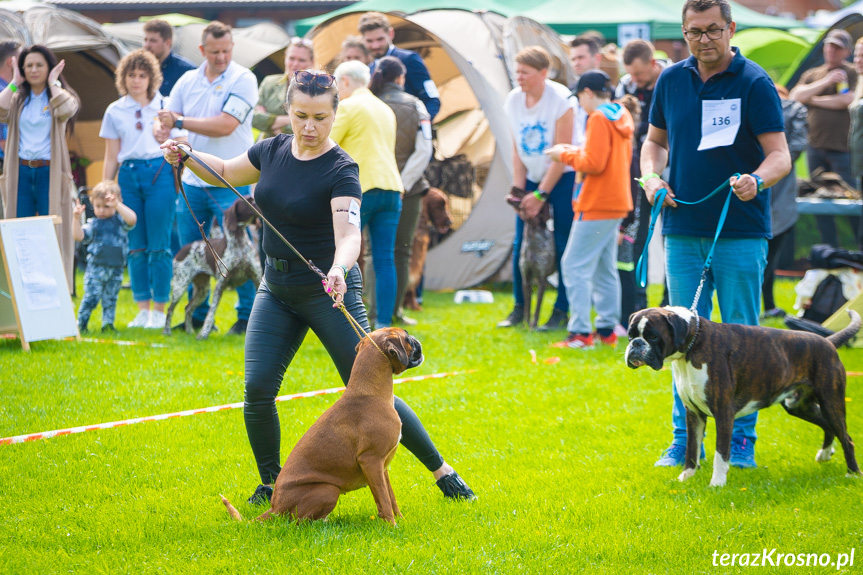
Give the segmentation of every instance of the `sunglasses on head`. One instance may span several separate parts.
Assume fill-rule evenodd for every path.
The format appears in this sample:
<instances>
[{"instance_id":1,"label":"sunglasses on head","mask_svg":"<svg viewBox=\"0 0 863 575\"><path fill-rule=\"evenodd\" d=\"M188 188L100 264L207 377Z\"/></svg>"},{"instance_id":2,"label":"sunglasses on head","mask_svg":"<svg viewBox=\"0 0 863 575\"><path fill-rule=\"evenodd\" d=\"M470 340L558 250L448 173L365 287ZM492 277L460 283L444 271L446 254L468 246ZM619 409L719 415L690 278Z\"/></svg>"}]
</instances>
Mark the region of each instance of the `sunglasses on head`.
<instances>
[{"instance_id":1,"label":"sunglasses on head","mask_svg":"<svg viewBox=\"0 0 863 575\"><path fill-rule=\"evenodd\" d=\"M136 123L136 129L140 131L143 130L142 115L142 110L140 109L135 112L135 117L138 121Z\"/></svg>"},{"instance_id":2,"label":"sunglasses on head","mask_svg":"<svg viewBox=\"0 0 863 575\"><path fill-rule=\"evenodd\" d=\"M313 42L308 39L300 37L293 37L290 41L290 45L294 45L301 46L309 48L313 48Z\"/></svg>"},{"instance_id":3,"label":"sunglasses on head","mask_svg":"<svg viewBox=\"0 0 863 575\"><path fill-rule=\"evenodd\" d=\"M318 74L303 70L299 70L294 73L294 79L298 85L310 85L314 83L321 88L330 88L335 83L335 78L333 75L324 73Z\"/></svg>"}]
</instances>

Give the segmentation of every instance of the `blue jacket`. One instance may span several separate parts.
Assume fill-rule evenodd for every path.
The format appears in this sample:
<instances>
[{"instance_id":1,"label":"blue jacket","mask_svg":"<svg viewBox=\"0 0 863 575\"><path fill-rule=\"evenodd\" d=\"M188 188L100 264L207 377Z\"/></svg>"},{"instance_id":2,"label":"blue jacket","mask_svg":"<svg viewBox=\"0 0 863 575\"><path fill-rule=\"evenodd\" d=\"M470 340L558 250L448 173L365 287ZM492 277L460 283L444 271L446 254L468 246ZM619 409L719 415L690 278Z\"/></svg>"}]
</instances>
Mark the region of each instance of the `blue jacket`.
<instances>
[{"instance_id":1,"label":"blue jacket","mask_svg":"<svg viewBox=\"0 0 863 575\"><path fill-rule=\"evenodd\" d=\"M391 45L386 55L398 58L404 65L406 69L405 84L405 92L414 96L422 101L433 121L441 106L436 88L430 78L428 70L422 58L418 53L408 50L401 49ZM374 74L375 62L370 65L371 74ZM433 90L433 95L429 95L428 89Z\"/></svg>"}]
</instances>

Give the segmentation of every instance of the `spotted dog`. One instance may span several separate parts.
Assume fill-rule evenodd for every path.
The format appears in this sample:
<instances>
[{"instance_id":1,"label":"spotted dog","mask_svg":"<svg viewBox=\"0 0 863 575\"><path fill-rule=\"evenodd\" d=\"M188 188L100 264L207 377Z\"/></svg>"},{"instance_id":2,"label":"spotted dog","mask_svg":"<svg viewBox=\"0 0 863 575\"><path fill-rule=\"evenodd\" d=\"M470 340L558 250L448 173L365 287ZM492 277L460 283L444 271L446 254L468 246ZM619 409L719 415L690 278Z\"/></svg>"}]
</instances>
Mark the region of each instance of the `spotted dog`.
<instances>
[{"instance_id":1,"label":"spotted dog","mask_svg":"<svg viewBox=\"0 0 863 575\"><path fill-rule=\"evenodd\" d=\"M861 328L861 317L850 309L851 322L846 328L826 338L811 333L733 324L718 324L699 317L681 306L644 309L631 317L628 333L630 340L625 353L626 364L633 369L646 365L656 370L661 369L665 360L670 360L677 391L686 408L687 442L684 468L678 479L682 482L695 474L707 417L716 419L716 449L711 486L725 486L729 465L733 420L778 403L790 414L821 427L825 437L815 459L819 462L827 462L833 453L832 441L837 437L842 446L849 474L860 475L852 440L846 429L845 397L846 375L836 349L851 339Z\"/></svg>"},{"instance_id":2,"label":"spotted dog","mask_svg":"<svg viewBox=\"0 0 863 575\"><path fill-rule=\"evenodd\" d=\"M174 258L171 302L166 312L166 321L163 333L170 336L172 315L175 307L186 291L189 284L193 284L193 293L185 311L185 328L187 333L193 333L192 312L205 300L211 277L217 279L212 295L210 308L198 337L199 340L206 339L213 329L215 313L224 289L238 286L251 279L255 284L260 283L262 272L259 257L246 231L246 227L254 222L258 216L243 200L238 198L223 214L225 237L214 237L209 240L224 265L220 272L210 249L202 239L183 246ZM245 197L254 205L252 197Z\"/></svg>"}]
</instances>

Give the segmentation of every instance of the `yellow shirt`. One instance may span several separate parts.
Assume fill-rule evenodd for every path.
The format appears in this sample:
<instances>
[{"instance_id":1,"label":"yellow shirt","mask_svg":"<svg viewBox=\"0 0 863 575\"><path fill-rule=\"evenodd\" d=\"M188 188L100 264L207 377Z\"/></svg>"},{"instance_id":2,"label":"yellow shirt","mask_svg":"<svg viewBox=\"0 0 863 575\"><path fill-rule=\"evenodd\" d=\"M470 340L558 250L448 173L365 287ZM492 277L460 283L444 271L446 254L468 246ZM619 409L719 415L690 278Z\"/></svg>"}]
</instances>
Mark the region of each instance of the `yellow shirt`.
<instances>
[{"instance_id":1,"label":"yellow shirt","mask_svg":"<svg viewBox=\"0 0 863 575\"><path fill-rule=\"evenodd\" d=\"M360 183L363 193L373 188L403 192L402 182L395 158L396 126L396 118L392 109L375 96L366 88L361 88L354 91L351 96L340 102L330 136L358 164Z\"/></svg>"}]
</instances>

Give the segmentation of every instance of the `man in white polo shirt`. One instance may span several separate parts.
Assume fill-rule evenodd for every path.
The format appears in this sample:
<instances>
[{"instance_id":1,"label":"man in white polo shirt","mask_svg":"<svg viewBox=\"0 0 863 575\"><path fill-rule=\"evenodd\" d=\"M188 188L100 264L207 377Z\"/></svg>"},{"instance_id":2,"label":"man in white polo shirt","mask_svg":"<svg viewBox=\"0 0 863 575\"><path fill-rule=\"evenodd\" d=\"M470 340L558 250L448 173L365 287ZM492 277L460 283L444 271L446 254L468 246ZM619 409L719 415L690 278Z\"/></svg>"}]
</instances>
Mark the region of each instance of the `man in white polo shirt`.
<instances>
[{"instance_id":1,"label":"man in white polo shirt","mask_svg":"<svg viewBox=\"0 0 863 575\"><path fill-rule=\"evenodd\" d=\"M188 130L190 144L193 150L206 152L224 159L232 158L245 152L252 144L252 112L258 97L257 80L250 70L232 61L233 40L230 27L215 20L204 29L200 49L205 61L197 69L186 72L177 82L171 92L168 108L158 114L162 125ZM207 185L187 169L183 175L184 187L195 216L204 223L205 231L209 232L210 223L215 216L222 223L222 213L237 199L231 190ZM227 333L244 334L257 287L250 281L238 287L237 321ZM182 197L177 199L177 221L180 243L184 245L200 238L198 226ZM201 326L209 308L206 301L194 311L193 320L196 327ZM247 195L252 191L249 186L237 188L240 193Z\"/></svg>"}]
</instances>

